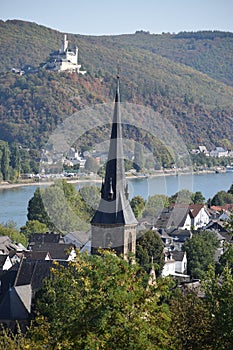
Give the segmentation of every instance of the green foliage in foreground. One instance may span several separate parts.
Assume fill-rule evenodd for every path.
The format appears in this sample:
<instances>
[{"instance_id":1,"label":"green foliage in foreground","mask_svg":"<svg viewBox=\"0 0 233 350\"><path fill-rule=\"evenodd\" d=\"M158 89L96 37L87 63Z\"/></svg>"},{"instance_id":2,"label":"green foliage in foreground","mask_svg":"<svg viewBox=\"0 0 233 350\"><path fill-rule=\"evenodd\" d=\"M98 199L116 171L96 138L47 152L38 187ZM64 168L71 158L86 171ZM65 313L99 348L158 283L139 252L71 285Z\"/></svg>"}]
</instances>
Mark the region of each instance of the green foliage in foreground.
<instances>
[{"instance_id":1,"label":"green foliage in foreground","mask_svg":"<svg viewBox=\"0 0 233 350\"><path fill-rule=\"evenodd\" d=\"M174 349L169 333L170 323L170 313L167 305L162 302L168 292L168 288L162 280L160 287L152 287L148 291L143 287L142 280L144 275L137 264L129 264L123 259L110 252L106 251L99 256L91 256L78 254L77 261L69 264L69 268L55 266L52 271L53 275L51 279L47 280L43 289L38 297L37 304L37 310L38 316L36 322L40 322L42 318L48 327L46 336L40 330L41 324L34 323L37 327L32 328L30 338L42 345L47 345L49 349L79 349L83 350L100 349L133 349ZM49 346L48 341L47 336L49 337Z\"/></svg>"},{"instance_id":2,"label":"green foliage in foreground","mask_svg":"<svg viewBox=\"0 0 233 350\"><path fill-rule=\"evenodd\" d=\"M151 350L231 350L233 343L233 276L231 271L226 265L221 274L215 274L214 269L210 268L207 272L205 281L202 286L202 296L205 292L205 298L200 298L195 290L186 289L184 294L180 289L176 289L169 279L157 279L156 284L148 289L143 287L143 280L145 276L137 264L129 265L126 261L110 252L106 251L99 256L90 256L83 254L78 254L77 261L70 263L67 268L56 263L52 269L52 276L45 283L37 298L36 307L36 318L32 322L26 334L19 333L14 335L7 331L2 331L0 339L0 349L11 350L36 349L61 350L81 349L92 350L100 349L107 350L114 349Z\"/></svg>"}]
</instances>

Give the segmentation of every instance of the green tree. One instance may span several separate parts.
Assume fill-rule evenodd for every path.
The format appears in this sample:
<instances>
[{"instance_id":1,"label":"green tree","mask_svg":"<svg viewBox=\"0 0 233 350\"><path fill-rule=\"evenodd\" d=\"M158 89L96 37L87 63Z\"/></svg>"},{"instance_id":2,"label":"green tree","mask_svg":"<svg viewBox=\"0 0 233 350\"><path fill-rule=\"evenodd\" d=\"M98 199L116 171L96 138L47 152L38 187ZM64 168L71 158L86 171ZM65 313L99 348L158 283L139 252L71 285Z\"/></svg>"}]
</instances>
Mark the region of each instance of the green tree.
<instances>
[{"instance_id":1,"label":"green tree","mask_svg":"<svg viewBox=\"0 0 233 350\"><path fill-rule=\"evenodd\" d=\"M3 180L5 180L5 181L9 179L9 170L10 154L9 150L8 145L7 143L4 143L2 147L1 167L1 171L3 176Z\"/></svg>"},{"instance_id":2,"label":"green tree","mask_svg":"<svg viewBox=\"0 0 233 350\"><path fill-rule=\"evenodd\" d=\"M217 350L231 350L233 343L233 279L233 275L231 269L227 266L225 266L221 275L215 273L214 268L210 269L206 278L206 282L204 283L205 297L206 302L209 309L211 313L213 321L212 340L212 349Z\"/></svg>"},{"instance_id":3,"label":"green tree","mask_svg":"<svg viewBox=\"0 0 233 350\"><path fill-rule=\"evenodd\" d=\"M139 264L148 272L150 271L151 265L151 260L153 256L153 261L155 265L156 273L160 274L164 265L164 261L163 246L162 241L157 231L155 230L147 230L140 232L140 238L137 239L136 246L136 258Z\"/></svg>"},{"instance_id":4,"label":"green tree","mask_svg":"<svg viewBox=\"0 0 233 350\"><path fill-rule=\"evenodd\" d=\"M205 202L205 198L200 191L198 191L194 193L192 197L192 200L194 204L204 204Z\"/></svg>"},{"instance_id":5,"label":"green tree","mask_svg":"<svg viewBox=\"0 0 233 350\"><path fill-rule=\"evenodd\" d=\"M149 197L146 203L145 208L143 212L143 217L151 216L154 217L164 208L168 208L170 206L169 199L166 195L152 195L154 196L149 196Z\"/></svg>"},{"instance_id":6,"label":"green tree","mask_svg":"<svg viewBox=\"0 0 233 350\"><path fill-rule=\"evenodd\" d=\"M20 228L20 232L24 234L27 238L30 238L31 235L35 233L45 233L49 230L48 229L46 225L47 224L42 223L37 220L30 220L26 222L26 225L25 225Z\"/></svg>"},{"instance_id":7,"label":"green tree","mask_svg":"<svg viewBox=\"0 0 233 350\"><path fill-rule=\"evenodd\" d=\"M221 255L219 259L219 264L218 262L216 270L219 272L223 272L224 269L227 265L231 270L233 273L233 245L231 244L230 244L226 247L225 248L225 252Z\"/></svg>"},{"instance_id":8,"label":"green tree","mask_svg":"<svg viewBox=\"0 0 233 350\"><path fill-rule=\"evenodd\" d=\"M98 161L94 158L91 157L87 158L85 165L85 170L87 170L87 171L96 173L97 172L99 168L99 165Z\"/></svg>"},{"instance_id":9,"label":"green tree","mask_svg":"<svg viewBox=\"0 0 233 350\"><path fill-rule=\"evenodd\" d=\"M219 245L219 243L217 239L216 234L210 231L201 231L194 234L192 238L185 242L182 248L187 254L187 271L193 278L197 278L201 279L205 277L206 272L208 271L209 265L214 264L214 256L217 249Z\"/></svg>"},{"instance_id":10,"label":"green tree","mask_svg":"<svg viewBox=\"0 0 233 350\"><path fill-rule=\"evenodd\" d=\"M212 350L213 336L212 332L213 330L213 320L209 309L204 300L197 295L197 292L190 290L189 292L188 290L184 292L182 291L176 291L169 302L170 307L170 311L172 315L172 321L173 327L171 328L171 332L178 340L178 349L191 350Z\"/></svg>"},{"instance_id":11,"label":"green tree","mask_svg":"<svg viewBox=\"0 0 233 350\"><path fill-rule=\"evenodd\" d=\"M192 197L193 199L193 193L188 190L184 189L182 189L170 197L169 200L172 205L172 203L181 204L185 204L187 205L193 203Z\"/></svg>"},{"instance_id":12,"label":"green tree","mask_svg":"<svg viewBox=\"0 0 233 350\"><path fill-rule=\"evenodd\" d=\"M134 156L134 160L133 165L137 172L141 171L144 168L145 164L145 158L144 156L143 145L137 142L135 143Z\"/></svg>"},{"instance_id":13,"label":"green tree","mask_svg":"<svg viewBox=\"0 0 233 350\"><path fill-rule=\"evenodd\" d=\"M144 210L146 201L140 196L135 196L135 198L134 196L130 202L130 204L136 218L141 218L143 210Z\"/></svg>"},{"instance_id":14,"label":"green tree","mask_svg":"<svg viewBox=\"0 0 233 350\"><path fill-rule=\"evenodd\" d=\"M74 185L63 180L58 180L51 186L44 188L37 188L32 198L30 199L28 207L28 221L35 220L46 225L47 228L52 231L58 231L62 233L73 231L78 229L87 230L90 220L93 215L99 196L99 190L93 186L89 188L89 186L84 187L77 193Z\"/></svg>"},{"instance_id":15,"label":"green tree","mask_svg":"<svg viewBox=\"0 0 233 350\"><path fill-rule=\"evenodd\" d=\"M16 228L16 224L12 222L11 222L4 224L0 224L0 236L7 236L11 238L13 242L18 243L22 243L26 248L27 246L27 240L26 236L22 233L19 232Z\"/></svg>"},{"instance_id":16,"label":"green tree","mask_svg":"<svg viewBox=\"0 0 233 350\"><path fill-rule=\"evenodd\" d=\"M37 221L44 224L51 229L50 220L48 215L45 209L43 201L41 195L41 189L38 187L35 191L33 197L29 200L28 207L28 212L27 217L29 221Z\"/></svg>"},{"instance_id":17,"label":"green tree","mask_svg":"<svg viewBox=\"0 0 233 350\"><path fill-rule=\"evenodd\" d=\"M233 196L233 183L230 188L227 192L228 193L232 194Z\"/></svg>"},{"instance_id":18,"label":"green tree","mask_svg":"<svg viewBox=\"0 0 233 350\"><path fill-rule=\"evenodd\" d=\"M17 177L18 178L20 174L20 154L18 145L15 143L14 142L11 146L10 161L10 166L16 171Z\"/></svg>"},{"instance_id":19,"label":"green tree","mask_svg":"<svg viewBox=\"0 0 233 350\"><path fill-rule=\"evenodd\" d=\"M223 191L219 191L212 199L211 201L211 205L222 206L226 204L233 204L233 194L230 192Z\"/></svg>"},{"instance_id":20,"label":"green tree","mask_svg":"<svg viewBox=\"0 0 233 350\"><path fill-rule=\"evenodd\" d=\"M152 286L148 291L143 287L142 281L143 277L137 264L131 264L111 252L105 251L100 256L94 255L78 254L76 262L70 263L68 267L56 265L52 270L53 276L47 281L37 300L37 313L45 320L52 341L49 348L58 349L80 349L84 350L105 349L139 350L144 349L176 349L170 335L170 317L168 307L162 300L167 291L167 286L160 287L160 282L157 283L157 287ZM38 326L31 331L31 340L35 339L34 333L36 329L36 341L43 341L42 335L38 340Z\"/></svg>"}]
</instances>

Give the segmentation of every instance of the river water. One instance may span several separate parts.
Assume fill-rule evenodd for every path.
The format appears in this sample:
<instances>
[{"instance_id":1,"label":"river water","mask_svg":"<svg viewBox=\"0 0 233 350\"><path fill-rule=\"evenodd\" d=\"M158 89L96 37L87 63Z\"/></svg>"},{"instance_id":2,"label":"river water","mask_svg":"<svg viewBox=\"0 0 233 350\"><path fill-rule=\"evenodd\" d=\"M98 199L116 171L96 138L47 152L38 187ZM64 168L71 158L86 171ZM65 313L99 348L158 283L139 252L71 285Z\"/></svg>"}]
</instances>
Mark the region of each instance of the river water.
<instances>
[{"instance_id":1,"label":"river water","mask_svg":"<svg viewBox=\"0 0 233 350\"><path fill-rule=\"evenodd\" d=\"M218 191L223 190L227 191L233 182L233 172L228 173L192 175L168 176L162 176L150 178L145 178L129 179L129 186L130 198L137 195L141 195L143 198L147 199L149 195L160 194L165 194L170 196L182 189L187 189L192 192L201 191L206 200L214 196ZM0 223L6 223L13 220L19 228L25 224L27 219L27 209L28 203L38 185L33 185L31 186L26 186L10 189L4 189L0 190ZM101 185L97 184L95 185L99 186ZM88 185L89 183L84 183ZM79 185L83 186L84 184Z\"/></svg>"}]
</instances>

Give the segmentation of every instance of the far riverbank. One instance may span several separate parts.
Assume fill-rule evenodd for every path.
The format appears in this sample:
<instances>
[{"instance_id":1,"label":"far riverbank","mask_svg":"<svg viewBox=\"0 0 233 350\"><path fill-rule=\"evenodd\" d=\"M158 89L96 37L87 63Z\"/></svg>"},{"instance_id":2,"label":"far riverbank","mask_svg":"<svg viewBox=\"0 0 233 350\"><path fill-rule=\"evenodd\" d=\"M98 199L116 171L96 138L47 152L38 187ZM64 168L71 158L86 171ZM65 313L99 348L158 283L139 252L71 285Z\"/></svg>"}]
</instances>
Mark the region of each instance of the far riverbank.
<instances>
[{"instance_id":1,"label":"far riverbank","mask_svg":"<svg viewBox=\"0 0 233 350\"><path fill-rule=\"evenodd\" d=\"M28 186L48 186L52 185L55 181L59 179L63 179L70 183L76 184L80 183L91 182L102 182L102 179L97 175L93 175L95 176L73 178L72 179L64 177L56 178L52 180L48 181L44 180L38 180L22 181L15 183L9 183L5 181L0 183L0 190L5 189L11 189ZM149 174L145 173L137 174L138 173L132 174L126 173L126 179L142 179L167 176L193 175L206 174L217 173L216 169L200 170L201 171L192 172L189 170L183 171L185 170L177 169L176 171L173 169L166 170L159 170L155 172ZM226 171L223 169L219 169L220 174Z\"/></svg>"}]
</instances>

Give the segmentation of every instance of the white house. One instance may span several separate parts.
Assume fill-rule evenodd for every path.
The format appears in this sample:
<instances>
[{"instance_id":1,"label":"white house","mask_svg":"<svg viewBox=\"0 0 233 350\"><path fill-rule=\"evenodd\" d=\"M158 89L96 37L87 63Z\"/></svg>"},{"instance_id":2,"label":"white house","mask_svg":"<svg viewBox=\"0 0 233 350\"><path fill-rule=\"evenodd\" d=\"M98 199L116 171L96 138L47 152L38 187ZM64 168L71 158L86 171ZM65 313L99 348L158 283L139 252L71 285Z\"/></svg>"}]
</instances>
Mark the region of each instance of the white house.
<instances>
[{"instance_id":1,"label":"white house","mask_svg":"<svg viewBox=\"0 0 233 350\"><path fill-rule=\"evenodd\" d=\"M216 149L211 151L210 154L211 157L215 157L218 158L223 157L227 157L228 155L228 151L224 149L221 147L216 147Z\"/></svg>"},{"instance_id":2,"label":"white house","mask_svg":"<svg viewBox=\"0 0 233 350\"><path fill-rule=\"evenodd\" d=\"M164 277L171 275L175 275L176 269L176 263L171 252L165 252L165 261L161 275Z\"/></svg>"},{"instance_id":3,"label":"white house","mask_svg":"<svg viewBox=\"0 0 233 350\"><path fill-rule=\"evenodd\" d=\"M176 273L185 274L187 273L187 257L186 252L180 251L173 251L172 254L175 261L175 271Z\"/></svg>"},{"instance_id":4,"label":"white house","mask_svg":"<svg viewBox=\"0 0 233 350\"><path fill-rule=\"evenodd\" d=\"M191 225L190 229L192 226L195 230L201 228L205 226L209 223L210 219L210 216L207 210L203 204L192 204L190 205L189 206L189 215L191 219Z\"/></svg>"}]
</instances>

